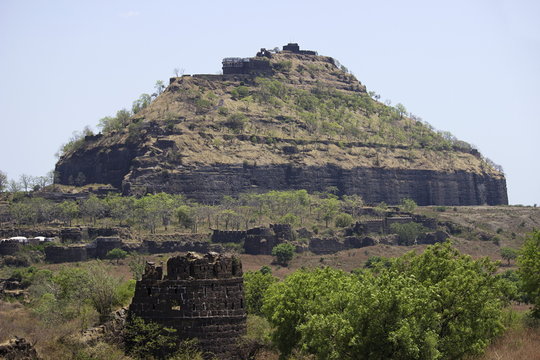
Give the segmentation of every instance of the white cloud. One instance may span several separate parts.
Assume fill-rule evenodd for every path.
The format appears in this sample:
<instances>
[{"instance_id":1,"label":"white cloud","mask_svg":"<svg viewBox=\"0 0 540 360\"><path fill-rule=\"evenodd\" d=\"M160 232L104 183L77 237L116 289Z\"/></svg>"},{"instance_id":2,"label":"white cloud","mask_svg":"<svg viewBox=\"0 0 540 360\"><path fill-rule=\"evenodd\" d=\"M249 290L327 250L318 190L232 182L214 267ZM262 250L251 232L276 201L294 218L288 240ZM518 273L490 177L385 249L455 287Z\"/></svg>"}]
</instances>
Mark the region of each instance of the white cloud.
<instances>
[{"instance_id":1,"label":"white cloud","mask_svg":"<svg viewBox=\"0 0 540 360\"><path fill-rule=\"evenodd\" d=\"M135 17L139 15L140 14L139 12L130 10L131 11L129 11L119 14L121 17L126 18Z\"/></svg>"}]
</instances>

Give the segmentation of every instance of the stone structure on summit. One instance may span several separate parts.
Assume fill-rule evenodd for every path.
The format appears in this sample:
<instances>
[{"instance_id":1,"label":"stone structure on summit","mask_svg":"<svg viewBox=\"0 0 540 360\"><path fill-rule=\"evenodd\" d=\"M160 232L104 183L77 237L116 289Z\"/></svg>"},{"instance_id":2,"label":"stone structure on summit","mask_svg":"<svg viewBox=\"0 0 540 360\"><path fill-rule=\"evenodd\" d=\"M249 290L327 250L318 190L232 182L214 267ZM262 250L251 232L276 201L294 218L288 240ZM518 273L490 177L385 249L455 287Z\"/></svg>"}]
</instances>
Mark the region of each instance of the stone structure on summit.
<instances>
[{"instance_id":1,"label":"stone structure on summit","mask_svg":"<svg viewBox=\"0 0 540 360\"><path fill-rule=\"evenodd\" d=\"M243 287L242 264L236 256L209 253L204 256L189 252L186 256L171 257L167 262L165 275L162 267L149 262L141 281L137 281L134 298L129 308L129 316L137 316L146 321L152 321L176 330L180 339L197 338L199 344L204 351L210 352L222 359L229 359L226 354L233 353L237 342L246 330L246 316Z\"/></svg>"}]
</instances>

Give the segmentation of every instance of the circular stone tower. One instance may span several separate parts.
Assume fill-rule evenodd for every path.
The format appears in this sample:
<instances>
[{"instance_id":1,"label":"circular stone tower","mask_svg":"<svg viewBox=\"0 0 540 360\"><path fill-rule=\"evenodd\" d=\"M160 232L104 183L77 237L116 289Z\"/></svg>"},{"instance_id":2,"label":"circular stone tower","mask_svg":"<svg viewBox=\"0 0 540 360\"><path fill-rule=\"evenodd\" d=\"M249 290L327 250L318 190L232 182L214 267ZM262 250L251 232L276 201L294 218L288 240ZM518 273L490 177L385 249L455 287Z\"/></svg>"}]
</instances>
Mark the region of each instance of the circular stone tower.
<instances>
[{"instance_id":1,"label":"circular stone tower","mask_svg":"<svg viewBox=\"0 0 540 360\"><path fill-rule=\"evenodd\" d=\"M167 262L167 272L164 276L162 267L147 262L144 276L137 283L134 297L128 312L145 320L155 322L167 327L176 329L180 339L198 338L201 349L219 356L233 351L237 341L246 332L246 317L243 286L242 267L240 260L234 256L209 253L204 256L189 252L186 256L171 257Z\"/></svg>"}]
</instances>

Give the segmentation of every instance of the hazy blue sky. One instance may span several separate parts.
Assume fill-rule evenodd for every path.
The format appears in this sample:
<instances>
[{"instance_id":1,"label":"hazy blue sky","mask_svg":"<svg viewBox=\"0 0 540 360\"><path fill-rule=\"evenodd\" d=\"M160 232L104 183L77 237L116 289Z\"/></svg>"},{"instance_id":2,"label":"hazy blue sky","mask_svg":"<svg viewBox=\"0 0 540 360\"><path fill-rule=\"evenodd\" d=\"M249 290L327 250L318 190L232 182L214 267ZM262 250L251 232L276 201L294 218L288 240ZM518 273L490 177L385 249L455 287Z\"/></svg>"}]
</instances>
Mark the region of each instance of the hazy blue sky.
<instances>
[{"instance_id":1,"label":"hazy blue sky","mask_svg":"<svg viewBox=\"0 0 540 360\"><path fill-rule=\"evenodd\" d=\"M89 124L95 127L99 119L130 105L142 93L152 91L156 79L168 80L175 67L184 68L186 73L218 73L222 58L232 56L253 56L262 47L271 48L298 41L302 48L316 50L321 54L335 57L352 71L361 82L395 104L399 102L438 129L450 131L459 138L474 144L488 157L505 168L511 204L540 204L540 152L538 142L540 129L540 1L493 0L417 1L202 1L44 1L0 0L0 168L13 179L22 174L41 175L54 168L56 150L76 131Z\"/></svg>"}]
</instances>

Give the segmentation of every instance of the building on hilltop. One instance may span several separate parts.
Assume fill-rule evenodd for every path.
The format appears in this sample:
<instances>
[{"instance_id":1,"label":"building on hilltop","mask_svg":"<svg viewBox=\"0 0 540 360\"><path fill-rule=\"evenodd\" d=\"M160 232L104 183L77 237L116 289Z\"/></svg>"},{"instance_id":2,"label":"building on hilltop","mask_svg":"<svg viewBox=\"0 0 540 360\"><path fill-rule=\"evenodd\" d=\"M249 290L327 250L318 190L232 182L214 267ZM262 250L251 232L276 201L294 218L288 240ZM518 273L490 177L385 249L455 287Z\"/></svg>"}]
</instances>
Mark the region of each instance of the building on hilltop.
<instances>
[{"instance_id":1,"label":"building on hilltop","mask_svg":"<svg viewBox=\"0 0 540 360\"><path fill-rule=\"evenodd\" d=\"M168 259L166 267L167 273L163 275L163 268L148 262L143 279L137 282L134 296L129 309L129 316L137 316L146 321L151 321L176 330L180 339L197 338L199 344L204 351L210 352L222 359L230 359L229 354L234 354L237 342L246 330L246 316L243 287L242 264L236 256L209 253L203 256L191 252L184 256L178 256Z\"/></svg>"}]
</instances>

